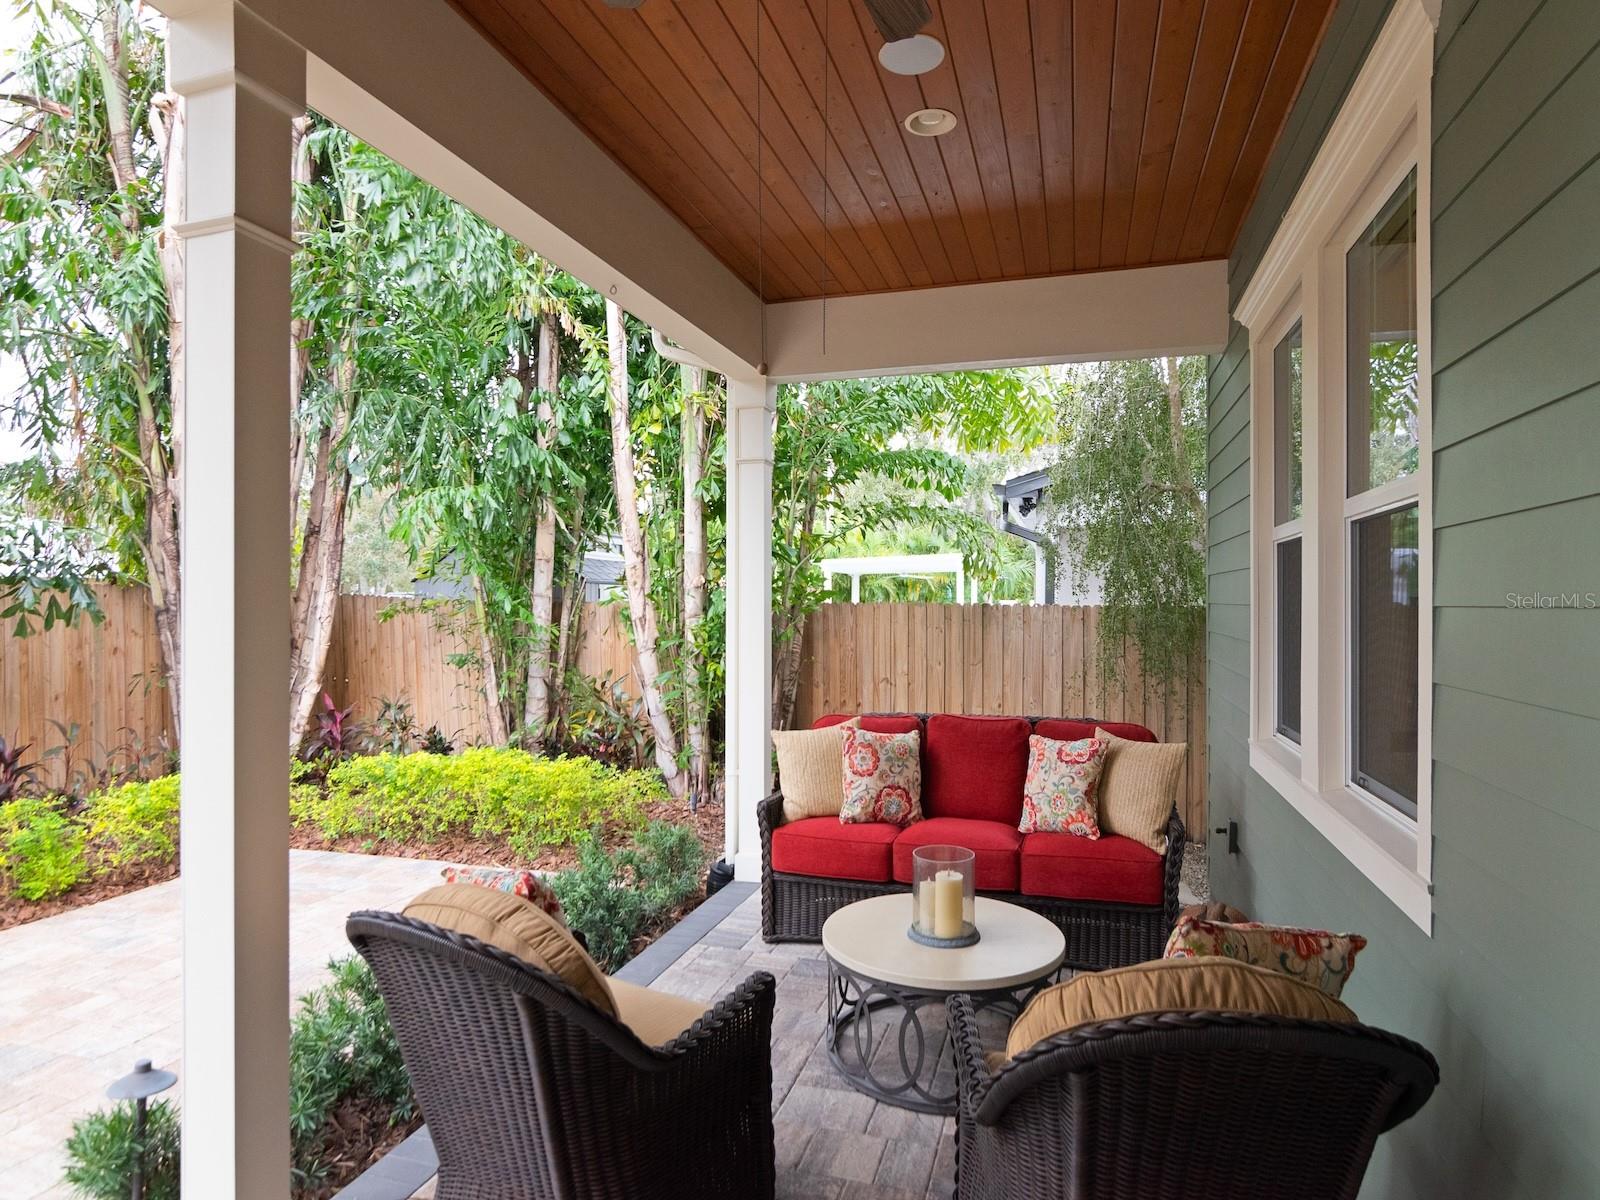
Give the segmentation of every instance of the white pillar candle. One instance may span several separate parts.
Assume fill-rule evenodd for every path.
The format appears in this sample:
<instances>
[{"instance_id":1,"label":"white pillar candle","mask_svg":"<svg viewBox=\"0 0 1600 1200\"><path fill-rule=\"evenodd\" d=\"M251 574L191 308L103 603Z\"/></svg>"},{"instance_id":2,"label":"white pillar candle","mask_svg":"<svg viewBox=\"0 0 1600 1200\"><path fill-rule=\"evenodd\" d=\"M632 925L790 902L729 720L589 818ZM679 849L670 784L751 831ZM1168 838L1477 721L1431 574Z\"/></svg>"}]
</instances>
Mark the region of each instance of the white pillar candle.
<instances>
[{"instance_id":1,"label":"white pillar candle","mask_svg":"<svg viewBox=\"0 0 1600 1200\"><path fill-rule=\"evenodd\" d=\"M960 872L953 870L944 870L937 873L934 880L934 907L933 936L943 939L952 939L960 936L963 930L964 914L963 879Z\"/></svg>"}]
</instances>

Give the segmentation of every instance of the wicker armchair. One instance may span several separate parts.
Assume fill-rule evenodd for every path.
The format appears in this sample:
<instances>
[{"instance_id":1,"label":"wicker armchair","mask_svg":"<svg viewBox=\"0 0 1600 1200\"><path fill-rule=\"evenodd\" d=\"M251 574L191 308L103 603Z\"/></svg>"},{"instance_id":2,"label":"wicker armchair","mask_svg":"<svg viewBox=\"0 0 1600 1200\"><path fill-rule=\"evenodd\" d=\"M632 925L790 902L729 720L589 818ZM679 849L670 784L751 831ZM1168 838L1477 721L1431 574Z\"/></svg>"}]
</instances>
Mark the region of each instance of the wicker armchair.
<instances>
[{"instance_id":1,"label":"wicker armchair","mask_svg":"<svg viewBox=\"0 0 1600 1200\"><path fill-rule=\"evenodd\" d=\"M346 923L349 939L372 967L440 1161L437 1200L609 1200L773 1197L775 1171L769 1046L776 984L770 973L755 972L670 1043L650 1047L558 978L470 937L394 913L357 912Z\"/></svg>"},{"instance_id":2,"label":"wicker armchair","mask_svg":"<svg viewBox=\"0 0 1600 1200\"><path fill-rule=\"evenodd\" d=\"M960 1079L957 1143L958 1200L1001 1200L1355 1200L1377 1136L1417 1113L1439 1081L1437 1063L1425 1049L1402 1037L1368 1026L1249 1014L1165 1013L1098 1022L1048 1039L993 1071L986 1065L971 1001L958 995L947 1002Z\"/></svg>"}]
</instances>

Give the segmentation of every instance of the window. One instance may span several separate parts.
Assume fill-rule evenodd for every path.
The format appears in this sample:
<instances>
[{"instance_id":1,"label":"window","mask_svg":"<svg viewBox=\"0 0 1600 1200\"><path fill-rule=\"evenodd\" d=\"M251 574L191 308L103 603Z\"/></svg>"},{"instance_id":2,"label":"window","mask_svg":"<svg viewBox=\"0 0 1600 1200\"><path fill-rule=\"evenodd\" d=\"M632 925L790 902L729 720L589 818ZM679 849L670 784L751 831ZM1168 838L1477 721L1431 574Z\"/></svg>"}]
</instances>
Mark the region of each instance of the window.
<instances>
[{"instance_id":1,"label":"window","mask_svg":"<svg viewBox=\"0 0 1600 1200\"><path fill-rule=\"evenodd\" d=\"M1349 604L1351 637L1350 742L1351 782L1410 817L1416 817L1418 757L1419 506L1416 487L1420 448L1418 389L1416 171L1411 172L1346 254L1346 344L1347 510L1350 526Z\"/></svg>"},{"instance_id":2,"label":"window","mask_svg":"<svg viewBox=\"0 0 1600 1200\"><path fill-rule=\"evenodd\" d=\"M1297 322L1275 347L1273 360L1274 442L1275 569L1277 670L1275 676L1275 732L1296 745L1301 742L1302 535L1300 522L1304 511L1303 469L1302 340L1301 325Z\"/></svg>"},{"instance_id":3,"label":"window","mask_svg":"<svg viewBox=\"0 0 1600 1200\"><path fill-rule=\"evenodd\" d=\"M1421 0L1395 0L1384 26L1234 311L1250 334L1250 767L1423 930L1431 932L1432 467L1429 237L1432 28Z\"/></svg>"}]
</instances>

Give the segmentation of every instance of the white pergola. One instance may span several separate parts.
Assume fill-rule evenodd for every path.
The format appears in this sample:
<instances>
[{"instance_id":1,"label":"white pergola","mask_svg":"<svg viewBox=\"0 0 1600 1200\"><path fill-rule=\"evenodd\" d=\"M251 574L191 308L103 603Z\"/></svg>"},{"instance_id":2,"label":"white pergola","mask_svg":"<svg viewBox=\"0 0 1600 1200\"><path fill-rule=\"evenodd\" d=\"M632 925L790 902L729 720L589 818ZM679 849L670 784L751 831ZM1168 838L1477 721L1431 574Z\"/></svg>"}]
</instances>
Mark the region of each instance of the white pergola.
<instances>
[{"instance_id":1,"label":"white pergola","mask_svg":"<svg viewBox=\"0 0 1600 1200\"><path fill-rule=\"evenodd\" d=\"M288 823L286 770L289 601L283 573L291 542L282 499L289 424L290 120L310 105L559 263L728 378L727 850L741 879L760 872L754 807L770 785L771 491L775 388L780 382L888 373L1218 351L1227 337L1226 264L1220 261L830 299L767 305L442 0L154 0L170 18L170 83L188 105L184 209L186 373L183 677L184 1113L183 1192L207 1200L282 1200L288 1173Z\"/></svg>"},{"instance_id":2,"label":"white pergola","mask_svg":"<svg viewBox=\"0 0 1600 1200\"><path fill-rule=\"evenodd\" d=\"M831 589L833 575L846 575L851 581L851 603L860 603L860 581L863 576L923 577L937 575L953 575L955 603L966 604L964 558L957 553L914 554L838 557L819 560L818 565L823 575L825 587Z\"/></svg>"}]
</instances>

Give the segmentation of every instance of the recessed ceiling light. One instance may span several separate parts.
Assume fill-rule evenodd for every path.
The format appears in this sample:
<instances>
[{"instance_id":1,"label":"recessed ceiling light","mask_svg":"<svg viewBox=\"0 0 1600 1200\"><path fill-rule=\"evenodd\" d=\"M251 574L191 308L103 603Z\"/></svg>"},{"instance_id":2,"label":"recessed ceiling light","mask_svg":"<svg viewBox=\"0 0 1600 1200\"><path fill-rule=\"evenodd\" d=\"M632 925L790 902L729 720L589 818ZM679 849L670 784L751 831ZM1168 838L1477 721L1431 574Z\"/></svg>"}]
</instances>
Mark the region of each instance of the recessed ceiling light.
<instances>
[{"instance_id":1,"label":"recessed ceiling light","mask_svg":"<svg viewBox=\"0 0 1600 1200\"><path fill-rule=\"evenodd\" d=\"M957 119L953 113L947 110L938 108L927 108L911 113L904 121L904 126L911 134L927 137L938 136L949 132L956 127Z\"/></svg>"},{"instance_id":2,"label":"recessed ceiling light","mask_svg":"<svg viewBox=\"0 0 1600 1200\"><path fill-rule=\"evenodd\" d=\"M902 75L913 76L925 73L940 65L945 58L945 48L937 38L924 34L918 34L911 37L883 43L878 53L881 65L890 72Z\"/></svg>"}]
</instances>

